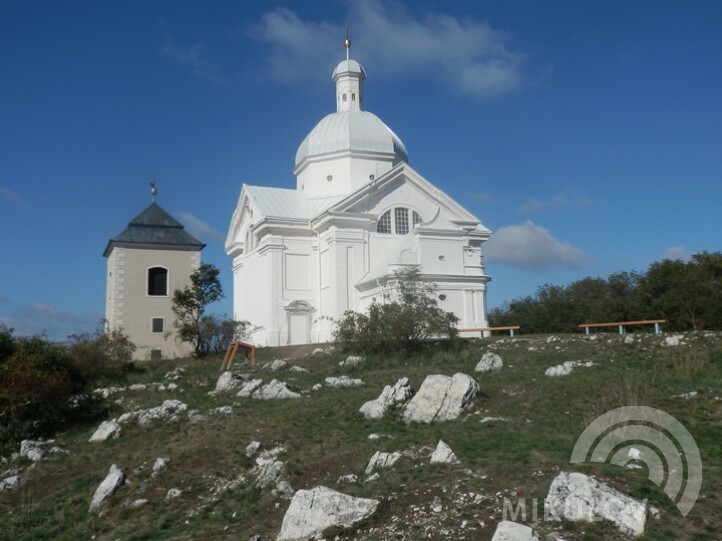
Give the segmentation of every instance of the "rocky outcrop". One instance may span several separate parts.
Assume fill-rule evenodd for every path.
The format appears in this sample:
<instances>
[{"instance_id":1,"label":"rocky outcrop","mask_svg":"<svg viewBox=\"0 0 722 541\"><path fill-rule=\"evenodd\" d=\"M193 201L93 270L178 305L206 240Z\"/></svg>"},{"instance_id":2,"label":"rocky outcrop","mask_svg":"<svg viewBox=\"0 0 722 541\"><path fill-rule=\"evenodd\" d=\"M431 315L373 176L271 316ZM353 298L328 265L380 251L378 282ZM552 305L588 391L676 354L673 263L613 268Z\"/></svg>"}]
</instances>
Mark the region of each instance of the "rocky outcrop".
<instances>
[{"instance_id":1,"label":"rocky outcrop","mask_svg":"<svg viewBox=\"0 0 722 541\"><path fill-rule=\"evenodd\" d=\"M503 521L498 524L491 541L539 541L539 537L533 529L524 525L509 521Z\"/></svg>"},{"instance_id":2,"label":"rocky outcrop","mask_svg":"<svg viewBox=\"0 0 722 541\"><path fill-rule=\"evenodd\" d=\"M346 359L339 362L339 366L350 367L357 366L365 362L365 357L359 356L348 356Z\"/></svg>"},{"instance_id":3,"label":"rocky outcrop","mask_svg":"<svg viewBox=\"0 0 722 541\"><path fill-rule=\"evenodd\" d=\"M88 441L92 443L105 441L110 438L116 438L120 435L121 427L119 423L114 419L102 422Z\"/></svg>"},{"instance_id":4,"label":"rocky outcrop","mask_svg":"<svg viewBox=\"0 0 722 541\"><path fill-rule=\"evenodd\" d=\"M166 457L158 457L155 461L152 470L152 477L156 477L162 473L167 467L170 462L170 459Z\"/></svg>"},{"instance_id":5,"label":"rocky outcrop","mask_svg":"<svg viewBox=\"0 0 722 541\"><path fill-rule=\"evenodd\" d=\"M479 373L485 373L500 370L503 366L503 362L502 358L498 355L494 353L490 352L486 352L481 358L475 367L475 371Z\"/></svg>"},{"instance_id":6,"label":"rocky outcrop","mask_svg":"<svg viewBox=\"0 0 722 541\"><path fill-rule=\"evenodd\" d=\"M430 464L458 464L459 460L451 449L446 443L441 440L439 440L436 448L432 454L430 458Z\"/></svg>"},{"instance_id":7,"label":"rocky outcrop","mask_svg":"<svg viewBox=\"0 0 722 541\"><path fill-rule=\"evenodd\" d=\"M644 533L648 509L646 503L638 501L608 486L589 476L579 473L562 472L553 480L545 501L545 509L550 511L552 518L563 520L592 522L595 517L601 517L614 523L618 529L626 534L638 537Z\"/></svg>"},{"instance_id":8,"label":"rocky outcrop","mask_svg":"<svg viewBox=\"0 0 722 541\"><path fill-rule=\"evenodd\" d=\"M285 475L285 465L282 461L278 460L278 455L286 451L284 447L277 447L270 450L264 451L255 459L256 465L252 472L256 476L255 485L260 488L270 488L274 494L291 497L293 490L288 482L284 479Z\"/></svg>"},{"instance_id":9,"label":"rocky outcrop","mask_svg":"<svg viewBox=\"0 0 722 541\"><path fill-rule=\"evenodd\" d=\"M262 379L250 379L245 382L239 391L236 396L246 398L251 397L254 392L262 385Z\"/></svg>"},{"instance_id":10,"label":"rocky outcrop","mask_svg":"<svg viewBox=\"0 0 722 541\"><path fill-rule=\"evenodd\" d=\"M464 373L456 373L451 377L443 375L431 375L426 377L421 387L417 393L406 406L403 416L405 422L421 422L428 423L434 421L446 421L458 418L461 413L471 405L480 392L479 386L474 379Z\"/></svg>"},{"instance_id":11,"label":"rocky outcrop","mask_svg":"<svg viewBox=\"0 0 722 541\"><path fill-rule=\"evenodd\" d=\"M232 391L240 387L251 378L250 375L234 373L229 371L225 371L218 378L215 389L209 394L214 394L222 392L227 392Z\"/></svg>"},{"instance_id":12,"label":"rocky outcrop","mask_svg":"<svg viewBox=\"0 0 722 541\"><path fill-rule=\"evenodd\" d=\"M252 393L252 398L257 399L262 399L266 400L273 399L283 399L300 398L301 394L284 382L274 379L267 383Z\"/></svg>"},{"instance_id":13,"label":"rocky outcrop","mask_svg":"<svg viewBox=\"0 0 722 541\"><path fill-rule=\"evenodd\" d=\"M265 371L275 372L287 369L289 365L287 361L283 360L276 359L271 362L264 364L262 368Z\"/></svg>"},{"instance_id":14,"label":"rocky outcrop","mask_svg":"<svg viewBox=\"0 0 722 541\"><path fill-rule=\"evenodd\" d=\"M56 445L56 441L51 439L49 440L21 440L20 456L35 462L48 458L48 455L68 454L68 451Z\"/></svg>"},{"instance_id":15,"label":"rocky outcrop","mask_svg":"<svg viewBox=\"0 0 722 541\"><path fill-rule=\"evenodd\" d=\"M377 451L370 460L364 472L367 476L372 474L377 469L383 469L392 467L403 455L399 452L390 453Z\"/></svg>"},{"instance_id":16,"label":"rocky outcrop","mask_svg":"<svg viewBox=\"0 0 722 541\"><path fill-rule=\"evenodd\" d=\"M165 400L162 405L153 408L137 410L133 412L126 413L120 416L116 421L121 425L129 422L136 421L139 426L146 426L154 422L162 420L167 421L176 421L185 416L188 406L184 403L175 399L171 400Z\"/></svg>"},{"instance_id":17,"label":"rocky outcrop","mask_svg":"<svg viewBox=\"0 0 722 541\"><path fill-rule=\"evenodd\" d=\"M295 494L285 515L277 541L287 541L308 539L318 535L331 526L348 527L372 515L376 510L379 504L379 500L353 497L322 486L309 490L300 490Z\"/></svg>"},{"instance_id":18,"label":"rocky outcrop","mask_svg":"<svg viewBox=\"0 0 722 541\"><path fill-rule=\"evenodd\" d=\"M590 367L595 365L592 361L567 361L562 364L554 366L549 368L545 371L545 375L551 377L556 377L565 376L571 374L576 367Z\"/></svg>"},{"instance_id":19,"label":"rocky outcrop","mask_svg":"<svg viewBox=\"0 0 722 541\"><path fill-rule=\"evenodd\" d=\"M97 488L92 497L89 509L89 512L94 513L99 513L101 510L107 498L116 492L126 482L126 475L119 467L113 464L110 468L108 473L103 481Z\"/></svg>"},{"instance_id":20,"label":"rocky outcrop","mask_svg":"<svg viewBox=\"0 0 722 541\"><path fill-rule=\"evenodd\" d=\"M362 405L359 411L368 419L377 419L382 418L389 409L395 406L401 405L410 400L414 393L414 390L409 383L408 378L400 378L394 386L386 385L378 398L367 402Z\"/></svg>"},{"instance_id":21,"label":"rocky outcrop","mask_svg":"<svg viewBox=\"0 0 722 541\"><path fill-rule=\"evenodd\" d=\"M351 378L347 376L342 376L338 377L329 377L325 378L325 383L329 386L335 388L348 387L352 387L364 385L364 383L361 379L355 378Z\"/></svg>"},{"instance_id":22,"label":"rocky outcrop","mask_svg":"<svg viewBox=\"0 0 722 541\"><path fill-rule=\"evenodd\" d=\"M0 477L0 491L13 489L19 485L21 479L20 476L20 472L17 470L8 470L3 473Z\"/></svg>"}]
</instances>

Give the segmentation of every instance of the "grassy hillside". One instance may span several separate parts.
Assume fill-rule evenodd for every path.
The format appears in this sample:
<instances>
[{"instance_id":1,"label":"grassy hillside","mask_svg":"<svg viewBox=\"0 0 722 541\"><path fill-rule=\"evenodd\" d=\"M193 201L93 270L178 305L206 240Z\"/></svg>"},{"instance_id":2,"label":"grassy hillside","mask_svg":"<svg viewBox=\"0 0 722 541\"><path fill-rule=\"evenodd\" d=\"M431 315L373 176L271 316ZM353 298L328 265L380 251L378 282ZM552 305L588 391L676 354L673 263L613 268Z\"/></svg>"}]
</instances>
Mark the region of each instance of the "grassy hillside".
<instances>
[{"instance_id":1,"label":"grassy hillside","mask_svg":"<svg viewBox=\"0 0 722 541\"><path fill-rule=\"evenodd\" d=\"M71 453L33 465L21 458L0 467L0 471L21 467L22 482L17 488L0 492L0 540L62 539L133 540L150 539L245 539L258 534L264 540L275 539L289 501L253 487L252 460L245 456L246 445L257 439L266 449L281 444L287 450L278 457L286 463L287 480L295 490L322 484L353 495L382 499L381 508L370 522L351 532L335 532L340 539L397 540L436 539L490 539L501 516L503 498L543 499L554 476L561 470L589 473L635 498L647 498L662 510L659 520L650 520L644 540L721 540L722 468L722 335L708 333L685 336L686 346L662 347L660 336L638 335L632 344L615 335L498 338L466 342L458 348L439 347L413 358L378 356L353 369L340 367L341 354L310 355L313 347L261 349L255 367L236 365L234 369L268 381L274 377L309 391L301 399L267 401L237 398L233 392L209 395L220 373L218 359L150 363L118 384L164 382L164 374L180 366L186 368L174 391L125 391L111 396L111 418L128 411L160 405L165 399L176 398L208 416L205 422L158 422L146 427L126 426L118 439L92 444L86 442L97 426L59 434L57 440ZM700 449L704 466L704 480L700 498L688 516L683 518L661 490L646 479L646 472L596 464L572 466L568 463L575 442L589 422L609 410L624 405L649 405L673 415L690 431ZM475 376L483 391L471 410L456 421L426 425L405 425L395 413L379 421L365 420L357 411L365 401L378 397L382 387L406 376L417 390L427 374L474 373L474 366L486 350L500 354L505 365L502 371ZM566 540L624 539L611 524L539 523L534 526L543 532L559 531ZM102 516L88 515L89 499L113 463L127 472L129 483L110 499ZM409 451L391 470L383 470L379 480L363 484L363 471L371 456L377 451ZM442 438L462 461L456 466L429 466L428 455ZM570 360L593 360L596 365L557 379L543 376L546 368ZM360 388L310 390L326 377L344 374L364 380ZM266 373L259 368L267 361L283 357L310 371ZM153 462L160 456L171 458L166 471L152 478ZM337 485L338 478L354 472L362 480L352 485ZM166 494L171 487L183 490L179 498L166 501ZM215 407L234 406L229 415L210 413ZM133 509L126 504L141 497L150 501ZM388 434L394 437L369 441L370 433ZM673 397L691 391L698 391L691 399ZM485 417L503 417L505 421L480 422Z\"/></svg>"}]
</instances>

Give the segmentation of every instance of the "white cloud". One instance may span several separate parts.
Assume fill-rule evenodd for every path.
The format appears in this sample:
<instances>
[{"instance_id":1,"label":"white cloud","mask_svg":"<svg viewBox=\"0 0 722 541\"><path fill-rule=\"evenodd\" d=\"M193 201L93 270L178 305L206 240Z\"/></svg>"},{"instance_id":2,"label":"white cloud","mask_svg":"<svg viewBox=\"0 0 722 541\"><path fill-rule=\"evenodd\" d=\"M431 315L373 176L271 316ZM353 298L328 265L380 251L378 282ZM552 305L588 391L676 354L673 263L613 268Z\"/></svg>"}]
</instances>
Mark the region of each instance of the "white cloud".
<instances>
[{"instance_id":1,"label":"white cloud","mask_svg":"<svg viewBox=\"0 0 722 541\"><path fill-rule=\"evenodd\" d=\"M191 213L185 212L180 212L179 216L181 220L190 233L201 240L213 240L221 242L225 241L225 235Z\"/></svg>"},{"instance_id":2,"label":"white cloud","mask_svg":"<svg viewBox=\"0 0 722 541\"><path fill-rule=\"evenodd\" d=\"M686 249L682 246L676 245L677 246L672 246L666 249L663 256L663 259L678 260L685 260L689 259L689 254Z\"/></svg>"},{"instance_id":3,"label":"white cloud","mask_svg":"<svg viewBox=\"0 0 722 541\"><path fill-rule=\"evenodd\" d=\"M423 17L415 17L398 4L387 5L376 0L352 0L350 9L351 35L354 56L372 68L374 75L394 77L416 73L434 77L471 96L482 98L502 94L521 85L523 55L509 50L507 37L484 22L471 19L460 19L446 14L430 13ZM320 72L319 66L333 66L342 54L343 26L336 24L303 20L288 8L276 8L263 16L259 24L251 31L251 35L271 46L269 60L272 77L284 82L294 82L307 80Z\"/></svg>"},{"instance_id":4,"label":"white cloud","mask_svg":"<svg viewBox=\"0 0 722 541\"><path fill-rule=\"evenodd\" d=\"M192 73L213 83L219 85L225 84L226 80L218 63L212 59L208 47L202 43L198 43L188 46L178 46L168 39L161 49L161 55L172 59L180 65L191 70Z\"/></svg>"},{"instance_id":5,"label":"white cloud","mask_svg":"<svg viewBox=\"0 0 722 541\"><path fill-rule=\"evenodd\" d=\"M553 237L547 229L537 225L531 221L527 221L522 224L502 227L494 233L485 245L485 252L487 261L495 261L530 270L537 270L558 267L580 267L589 263L591 258L582 251L567 242L563 242Z\"/></svg>"},{"instance_id":6,"label":"white cloud","mask_svg":"<svg viewBox=\"0 0 722 541\"><path fill-rule=\"evenodd\" d=\"M6 200L8 202L17 206L25 206L25 201L22 197L12 190L4 186L0 186L0 199Z\"/></svg>"}]
</instances>

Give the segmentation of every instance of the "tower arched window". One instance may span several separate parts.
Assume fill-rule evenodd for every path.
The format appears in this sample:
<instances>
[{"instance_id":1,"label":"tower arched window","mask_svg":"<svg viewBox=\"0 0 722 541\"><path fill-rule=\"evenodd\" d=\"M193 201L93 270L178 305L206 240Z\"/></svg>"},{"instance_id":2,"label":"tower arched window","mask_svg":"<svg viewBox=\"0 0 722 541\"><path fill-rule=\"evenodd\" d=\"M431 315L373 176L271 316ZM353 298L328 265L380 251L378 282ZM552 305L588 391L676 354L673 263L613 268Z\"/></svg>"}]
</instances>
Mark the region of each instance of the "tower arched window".
<instances>
[{"instance_id":1,"label":"tower arched window","mask_svg":"<svg viewBox=\"0 0 722 541\"><path fill-rule=\"evenodd\" d=\"M148 269L147 274L147 294L150 296L168 296L168 269L161 267L153 267Z\"/></svg>"},{"instance_id":2,"label":"tower arched window","mask_svg":"<svg viewBox=\"0 0 722 541\"><path fill-rule=\"evenodd\" d=\"M422 218L416 211L403 207L396 207L387 211L380 216L377 225L377 233L404 235L410 231L410 216L411 218L411 223L414 227L418 224L422 222Z\"/></svg>"}]
</instances>

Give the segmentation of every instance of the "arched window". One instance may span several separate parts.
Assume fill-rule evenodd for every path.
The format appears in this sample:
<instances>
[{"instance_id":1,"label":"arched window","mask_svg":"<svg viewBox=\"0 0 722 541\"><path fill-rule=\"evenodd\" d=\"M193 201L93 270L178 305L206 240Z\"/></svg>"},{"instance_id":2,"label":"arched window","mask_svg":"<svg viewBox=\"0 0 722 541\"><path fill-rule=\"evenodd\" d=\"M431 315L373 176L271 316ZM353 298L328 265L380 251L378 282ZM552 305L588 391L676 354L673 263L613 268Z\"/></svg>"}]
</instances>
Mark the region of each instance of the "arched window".
<instances>
[{"instance_id":1,"label":"arched window","mask_svg":"<svg viewBox=\"0 0 722 541\"><path fill-rule=\"evenodd\" d=\"M397 207L387 211L379 217L377 225L377 233L404 235L410 231L409 215L410 211L413 227L422 222L422 218L417 212L404 207ZM392 219L392 211L393 213L393 222Z\"/></svg>"},{"instance_id":2,"label":"arched window","mask_svg":"<svg viewBox=\"0 0 722 541\"><path fill-rule=\"evenodd\" d=\"M345 92L342 97L342 99L345 103L347 100L347 95Z\"/></svg>"},{"instance_id":3,"label":"arched window","mask_svg":"<svg viewBox=\"0 0 722 541\"><path fill-rule=\"evenodd\" d=\"M147 291L149 296L168 296L168 269L161 267L153 267L148 269L147 278L147 285L148 283Z\"/></svg>"},{"instance_id":4,"label":"arched window","mask_svg":"<svg viewBox=\"0 0 722 541\"><path fill-rule=\"evenodd\" d=\"M391 227L391 211L389 210L382 215L378 221L377 230L378 233L384 233L389 234L392 232Z\"/></svg>"}]
</instances>

